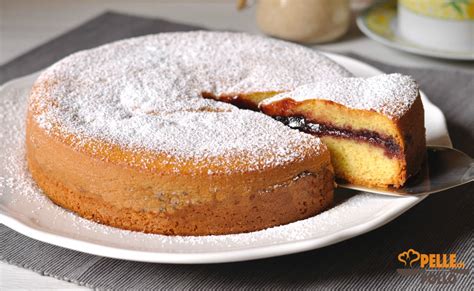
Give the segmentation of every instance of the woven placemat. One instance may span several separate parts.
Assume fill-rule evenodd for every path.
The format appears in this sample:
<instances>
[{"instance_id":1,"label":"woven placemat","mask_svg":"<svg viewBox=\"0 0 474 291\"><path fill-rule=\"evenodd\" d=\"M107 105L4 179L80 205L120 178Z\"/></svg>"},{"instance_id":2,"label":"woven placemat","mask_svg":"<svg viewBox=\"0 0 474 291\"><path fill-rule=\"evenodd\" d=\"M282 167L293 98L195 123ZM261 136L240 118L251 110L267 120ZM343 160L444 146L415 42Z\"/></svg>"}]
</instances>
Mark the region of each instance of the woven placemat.
<instances>
[{"instance_id":1,"label":"woven placemat","mask_svg":"<svg viewBox=\"0 0 474 291\"><path fill-rule=\"evenodd\" d=\"M473 202L474 184L464 186L431 196L388 225L350 240L318 250L282 257L246 262L209 265L178 265L131 262L90 255L50 245L28 238L0 224L0 260L63 280L98 289L158 289L275 288L368 289L402 289L425 288L448 289L472 289L473 283L472 273L456 275L456 282L443 284L427 282L422 274L411 276L402 276L395 270L401 266L396 257L400 252L412 248L424 253L457 253L458 259L464 261L468 269L473 269ZM168 31L192 30L196 27L154 19L149 19L113 13L106 13L63 35L1 66L0 71L0 83L41 69L75 51L92 47L115 40L146 34ZM443 110L447 118L449 130L454 146L474 156L474 96L474 74L468 72L405 68L388 65L351 55L377 67L386 72L397 72L413 75L432 101Z\"/></svg>"}]
</instances>

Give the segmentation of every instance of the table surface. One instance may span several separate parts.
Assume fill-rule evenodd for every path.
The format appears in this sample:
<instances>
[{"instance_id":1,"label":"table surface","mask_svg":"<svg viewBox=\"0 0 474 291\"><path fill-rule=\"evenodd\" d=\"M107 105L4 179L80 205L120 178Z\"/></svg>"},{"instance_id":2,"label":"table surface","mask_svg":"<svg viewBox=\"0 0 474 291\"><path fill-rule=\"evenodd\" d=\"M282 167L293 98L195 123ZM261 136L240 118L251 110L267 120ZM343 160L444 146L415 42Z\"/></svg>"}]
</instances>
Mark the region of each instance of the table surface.
<instances>
[{"instance_id":1,"label":"table surface","mask_svg":"<svg viewBox=\"0 0 474 291\"><path fill-rule=\"evenodd\" d=\"M259 33L255 20L255 10L251 8L238 12L235 8L235 1L231 0L200 1L192 0L137 0L133 1L121 0L88 1L84 0L18 0L14 1L0 0L0 65L57 36L104 12L109 10L138 15L162 18L190 24L194 24L213 29L228 29L255 33ZM388 63L404 66L467 70L473 67L474 63L442 60L418 56L391 49L373 41L362 35L353 22L352 26L346 36L338 42L315 46L319 49L334 52L353 52L370 58ZM0 263L0 289L85 289L74 284L58 280L54 278L40 275L34 272L4 263Z\"/></svg>"}]
</instances>

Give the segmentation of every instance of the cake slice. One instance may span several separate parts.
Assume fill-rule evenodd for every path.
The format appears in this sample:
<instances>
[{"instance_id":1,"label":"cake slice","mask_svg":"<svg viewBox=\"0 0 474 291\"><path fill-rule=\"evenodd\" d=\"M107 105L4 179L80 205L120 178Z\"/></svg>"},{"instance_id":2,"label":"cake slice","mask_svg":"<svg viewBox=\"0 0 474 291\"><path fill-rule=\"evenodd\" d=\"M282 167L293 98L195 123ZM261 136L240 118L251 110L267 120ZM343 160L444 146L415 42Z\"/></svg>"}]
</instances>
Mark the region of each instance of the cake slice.
<instances>
[{"instance_id":1,"label":"cake slice","mask_svg":"<svg viewBox=\"0 0 474 291\"><path fill-rule=\"evenodd\" d=\"M354 184L369 186L385 187L389 186L398 187L402 186L408 178L418 172L424 159L425 145L424 111L417 84L411 77L398 74L391 74L365 78L343 78L337 81L325 81L305 85L262 101L259 106L262 111L293 128L318 136L328 146L337 177Z\"/></svg>"}]
</instances>

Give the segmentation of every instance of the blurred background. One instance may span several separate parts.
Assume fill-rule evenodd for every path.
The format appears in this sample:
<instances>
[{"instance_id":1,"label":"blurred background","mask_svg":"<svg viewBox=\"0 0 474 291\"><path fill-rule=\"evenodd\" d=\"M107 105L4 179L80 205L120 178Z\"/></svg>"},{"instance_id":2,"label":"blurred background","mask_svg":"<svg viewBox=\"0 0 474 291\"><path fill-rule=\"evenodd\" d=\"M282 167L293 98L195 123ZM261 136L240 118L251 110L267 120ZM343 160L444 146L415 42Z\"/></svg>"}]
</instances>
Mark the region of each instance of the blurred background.
<instances>
[{"instance_id":1,"label":"blurred background","mask_svg":"<svg viewBox=\"0 0 474 291\"><path fill-rule=\"evenodd\" d=\"M133 1L121 0L0 0L0 65L57 36L107 11L114 11L127 14L165 19L182 23L198 25L209 29L232 30L259 33L263 31L277 36L294 31L300 32L308 29L311 37L311 28L324 29L326 33L316 33L307 45L327 51L335 52L354 53L396 65L465 69L472 68L472 62L450 60L416 55L392 48L369 38L360 31L356 24L356 14L374 3L372 0L272 0L250 1L224 0L137 0ZM386 21L383 16L376 16L376 20ZM243 9L237 10L238 5Z\"/></svg>"}]
</instances>

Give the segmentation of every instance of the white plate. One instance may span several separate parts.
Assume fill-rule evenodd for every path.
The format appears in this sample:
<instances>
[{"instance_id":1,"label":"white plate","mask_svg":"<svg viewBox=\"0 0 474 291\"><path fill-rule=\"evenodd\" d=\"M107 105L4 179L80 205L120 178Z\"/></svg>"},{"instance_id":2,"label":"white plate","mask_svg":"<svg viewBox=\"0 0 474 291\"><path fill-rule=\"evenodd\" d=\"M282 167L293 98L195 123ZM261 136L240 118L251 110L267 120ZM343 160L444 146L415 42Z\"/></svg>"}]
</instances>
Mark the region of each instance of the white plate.
<instances>
[{"instance_id":1,"label":"white plate","mask_svg":"<svg viewBox=\"0 0 474 291\"><path fill-rule=\"evenodd\" d=\"M474 60L474 52L462 52L439 50L432 48L422 46L405 39L398 31L397 4L395 0L379 2L373 5L360 14L357 18L357 24L359 28L364 34L370 38L387 46L400 50L415 54L438 58L457 60ZM369 19L374 19L378 21L377 23L371 23Z\"/></svg>"},{"instance_id":2,"label":"white plate","mask_svg":"<svg viewBox=\"0 0 474 291\"><path fill-rule=\"evenodd\" d=\"M168 263L211 263L241 261L290 254L323 247L357 236L384 225L424 199L424 197L411 197L401 198L381 196L363 193L357 193L352 197L320 215L293 223L253 233L217 236L195 237L177 237L146 234L127 231L101 225L81 218L55 205L47 199L35 185L28 174L24 160L24 118L28 91L38 74L34 74L11 81L0 88L0 142L4 147L0 152L0 182L0 222L25 235L47 243L87 253L103 256L138 261ZM425 108L428 143L451 146L442 111L429 102L423 93L423 100ZM347 68L358 76L369 76L380 74L379 70L353 59L339 55L327 54L333 59Z\"/></svg>"}]
</instances>

